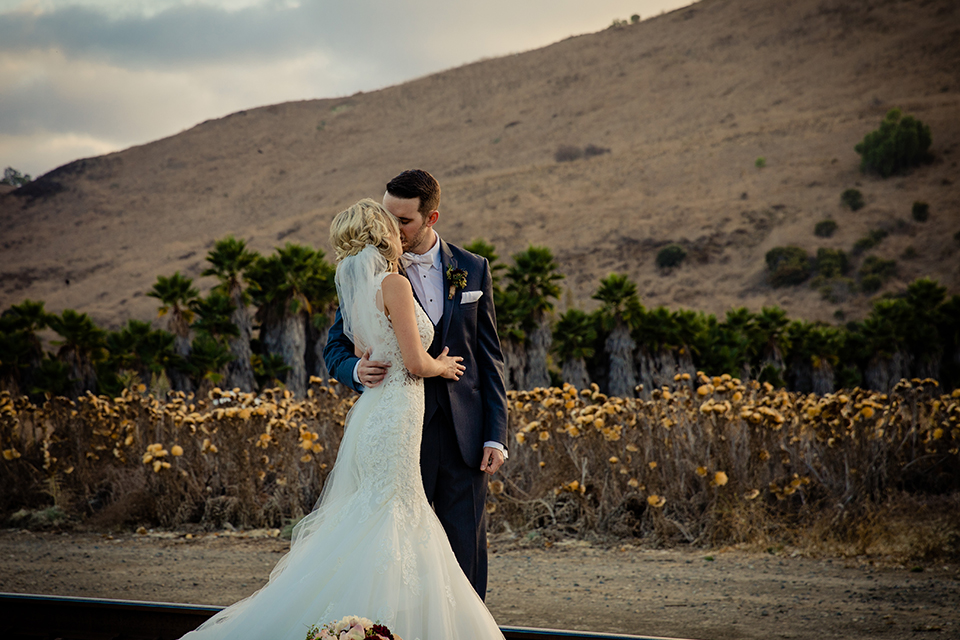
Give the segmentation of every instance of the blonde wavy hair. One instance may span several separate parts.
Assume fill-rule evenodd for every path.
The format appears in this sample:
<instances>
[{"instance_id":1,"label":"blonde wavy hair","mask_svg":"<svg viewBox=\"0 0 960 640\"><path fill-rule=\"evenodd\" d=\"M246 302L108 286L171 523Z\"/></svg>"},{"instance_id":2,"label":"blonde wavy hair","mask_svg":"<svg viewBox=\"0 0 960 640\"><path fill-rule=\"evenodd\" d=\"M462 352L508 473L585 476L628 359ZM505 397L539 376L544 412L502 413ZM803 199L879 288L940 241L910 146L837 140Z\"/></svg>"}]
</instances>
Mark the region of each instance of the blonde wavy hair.
<instances>
[{"instance_id":1,"label":"blonde wavy hair","mask_svg":"<svg viewBox=\"0 0 960 640\"><path fill-rule=\"evenodd\" d=\"M368 245L376 247L392 269L396 269L402 250L398 221L381 204L369 198L365 198L335 216L330 229L330 237L338 262L347 256L356 255Z\"/></svg>"}]
</instances>

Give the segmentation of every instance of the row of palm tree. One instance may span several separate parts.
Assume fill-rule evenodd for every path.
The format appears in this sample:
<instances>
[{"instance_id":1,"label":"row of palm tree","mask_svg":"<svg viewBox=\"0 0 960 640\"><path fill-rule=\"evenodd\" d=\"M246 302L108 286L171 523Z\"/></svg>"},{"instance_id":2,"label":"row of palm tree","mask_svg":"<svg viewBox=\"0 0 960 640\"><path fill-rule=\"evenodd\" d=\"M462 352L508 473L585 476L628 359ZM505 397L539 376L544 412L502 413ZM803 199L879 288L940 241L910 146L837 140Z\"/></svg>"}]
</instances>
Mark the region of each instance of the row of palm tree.
<instances>
[{"instance_id":1,"label":"row of palm tree","mask_svg":"<svg viewBox=\"0 0 960 640\"><path fill-rule=\"evenodd\" d=\"M166 329L153 329L148 322L132 320L115 332L98 328L89 316L69 309L58 315L46 313L42 302L26 301L7 310L0 317L0 388L36 396L46 393L76 397L87 391L115 394L135 382L149 382L158 390L196 391L215 384L248 392L281 382L300 398L305 394L308 375L327 376L321 355L336 298L333 266L324 260L324 252L290 243L266 257L248 249L244 241L229 237L217 242L206 258L210 266L201 275L216 277L218 282L204 298L192 279L179 273L159 277L147 295L159 300L159 316L166 319ZM48 327L62 339L51 342L57 351L45 354L38 333Z\"/></svg>"},{"instance_id":2,"label":"row of palm tree","mask_svg":"<svg viewBox=\"0 0 960 640\"><path fill-rule=\"evenodd\" d=\"M573 307L558 315L555 308L563 277L549 248L532 246L512 256L512 265L503 265L491 244L479 239L466 248L489 259L508 388L529 389L568 382L581 389L595 382L608 394L623 397L646 396L686 372L695 381L697 370L763 381L803 392L829 393L840 387L860 386L886 392L902 377L938 378L949 387L960 386L960 296L947 297L945 288L928 279L917 280L900 295L879 299L866 319L837 326L789 319L783 309L768 307L755 314L744 308L729 310L723 319L693 310L643 307L636 284L623 274L612 274L601 280L593 297L599 304L592 313ZM25 301L0 315L0 387L23 393L77 396L87 391L115 394L135 381L150 382L159 390L197 391L214 384L247 392L280 383L300 398L306 393L308 376L328 377L321 354L336 305L334 270L322 251L290 243L266 257L250 250L243 241L228 236L214 244L202 275L216 277L217 283L204 298L191 279L178 273L159 277L148 295L157 298L167 329L153 329L148 322L132 320L116 332L99 329L88 316L68 309L59 315L45 313L42 302ZM50 327L60 338L51 344L58 350L45 354L37 332Z\"/></svg>"},{"instance_id":3,"label":"row of palm tree","mask_svg":"<svg viewBox=\"0 0 960 640\"><path fill-rule=\"evenodd\" d=\"M595 381L607 394L621 397L648 396L652 390L674 384L676 375L687 373L694 382L698 370L765 382L803 392L830 393L841 387L859 386L887 392L902 378L935 378L950 388L960 386L960 298L930 279L918 279L901 294L880 298L864 321L837 325L789 319L784 309L769 306L754 314L745 308L730 309L722 320L711 314L684 309L672 311L662 306L647 310L641 303L636 284L625 274L611 274L601 280L593 298L601 304L591 313L573 307L552 319L554 303L562 292L557 282L563 278L548 248L533 246L513 256L513 267L501 264L493 246L479 240L466 248L487 258L495 275L494 290L500 335L504 350L508 388L525 389L567 382L581 389Z\"/></svg>"}]
</instances>

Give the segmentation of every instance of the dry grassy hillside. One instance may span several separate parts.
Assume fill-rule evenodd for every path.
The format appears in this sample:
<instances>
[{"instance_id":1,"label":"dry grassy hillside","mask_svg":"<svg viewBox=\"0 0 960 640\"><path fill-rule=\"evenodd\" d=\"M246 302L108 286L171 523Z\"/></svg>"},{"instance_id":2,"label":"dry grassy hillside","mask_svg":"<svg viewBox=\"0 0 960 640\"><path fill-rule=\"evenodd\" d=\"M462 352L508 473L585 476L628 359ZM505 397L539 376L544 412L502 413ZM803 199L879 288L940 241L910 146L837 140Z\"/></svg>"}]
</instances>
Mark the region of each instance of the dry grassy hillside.
<instances>
[{"instance_id":1,"label":"dry grassy hillside","mask_svg":"<svg viewBox=\"0 0 960 640\"><path fill-rule=\"evenodd\" d=\"M143 295L161 273L198 275L213 241L232 233L262 252L289 241L327 248L328 223L336 212L363 196L379 197L387 180L404 168L421 167L435 173L444 188L440 233L457 244L484 237L505 257L533 243L553 248L571 293L560 304L588 307L598 279L612 271L625 271L639 283L644 304L694 308L719 313L732 306L782 305L791 317L830 320L839 305L851 318L865 315L870 299L862 293L836 306L806 286L773 290L765 281L764 253L776 245L849 248L870 229L886 226L897 229L874 252L898 260L899 274L881 293L928 274L960 292L960 245L952 237L960 228L960 10L954 0L898 2L889 0L706 0L696 5L640 23L565 40L540 50L472 64L378 91L345 98L288 103L243 111L152 143L61 167L17 193L0 193L0 309L28 298L45 300L51 312L73 307L107 326L155 316L156 301ZM932 126L934 163L886 180L860 174L853 146L896 105ZM670 274L655 267L656 250L669 242L681 242L691 253L686 263ZM611 153L559 164L553 156L560 145L609 147ZM839 193L852 186L864 192L868 206L855 213L840 207ZM916 199L930 202L931 218L923 224L911 221L909 208ZM840 228L829 240L814 236L813 225L832 216ZM919 252L914 260L898 259L907 245Z\"/></svg>"}]
</instances>

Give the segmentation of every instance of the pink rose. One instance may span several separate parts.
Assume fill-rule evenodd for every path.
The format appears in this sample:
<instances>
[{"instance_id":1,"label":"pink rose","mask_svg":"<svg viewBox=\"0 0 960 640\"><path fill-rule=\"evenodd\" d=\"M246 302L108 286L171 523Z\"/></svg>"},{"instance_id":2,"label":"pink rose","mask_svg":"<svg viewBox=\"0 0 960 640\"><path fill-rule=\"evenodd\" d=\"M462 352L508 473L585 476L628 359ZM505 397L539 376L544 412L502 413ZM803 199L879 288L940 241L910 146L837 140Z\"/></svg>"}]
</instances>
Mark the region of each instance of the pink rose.
<instances>
[{"instance_id":1,"label":"pink rose","mask_svg":"<svg viewBox=\"0 0 960 640\"><path fill-rule=\"evenodd\" d=\"M365 632L361 624L356 624L347 631L341 632L338 640L364 640L365 636Z\"/></svg>"}]
</instances>

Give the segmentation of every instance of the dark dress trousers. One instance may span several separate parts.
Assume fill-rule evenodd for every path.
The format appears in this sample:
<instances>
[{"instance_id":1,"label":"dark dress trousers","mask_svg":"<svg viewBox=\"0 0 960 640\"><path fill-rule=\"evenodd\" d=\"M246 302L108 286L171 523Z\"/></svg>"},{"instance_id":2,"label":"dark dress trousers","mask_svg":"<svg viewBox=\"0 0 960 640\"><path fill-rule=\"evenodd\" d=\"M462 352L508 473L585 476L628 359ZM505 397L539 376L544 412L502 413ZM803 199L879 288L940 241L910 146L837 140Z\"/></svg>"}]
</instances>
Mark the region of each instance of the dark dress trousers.
<instances>
[{"instance_id":1,"label":"dark dress trousers","mask_svg":"<svg viewBox=\"0 0 960 640\"><path fill-rule=\"evenodd\" d=\"M424 379L425 406L423 438L421 448L421 471L425 492L446 532L459 563L481 598L485 596L487 576L485 513L487 475L480 470L484 442L493 441L506 445L507 415L502 353L497 333L490 269L486 259L449 244L440 239L440 251L444 301L443 317L435 328L434 340L427 352L436 357L446 345L451 356L462 356L466 370L458 382L439 377ZM354 382L353 374L357 361L354 345L343 332L342 319L338 311L324 350L325 364L339 382L362 393L364 387ZM449 285L446 272L450 266L466 271L467 286L456 289L452 299L448 299ZM474 302L460 304L464 291L481 291L482 295ZM391 363L396 368L404 363Z\"/></svg>"}]
</instances>

